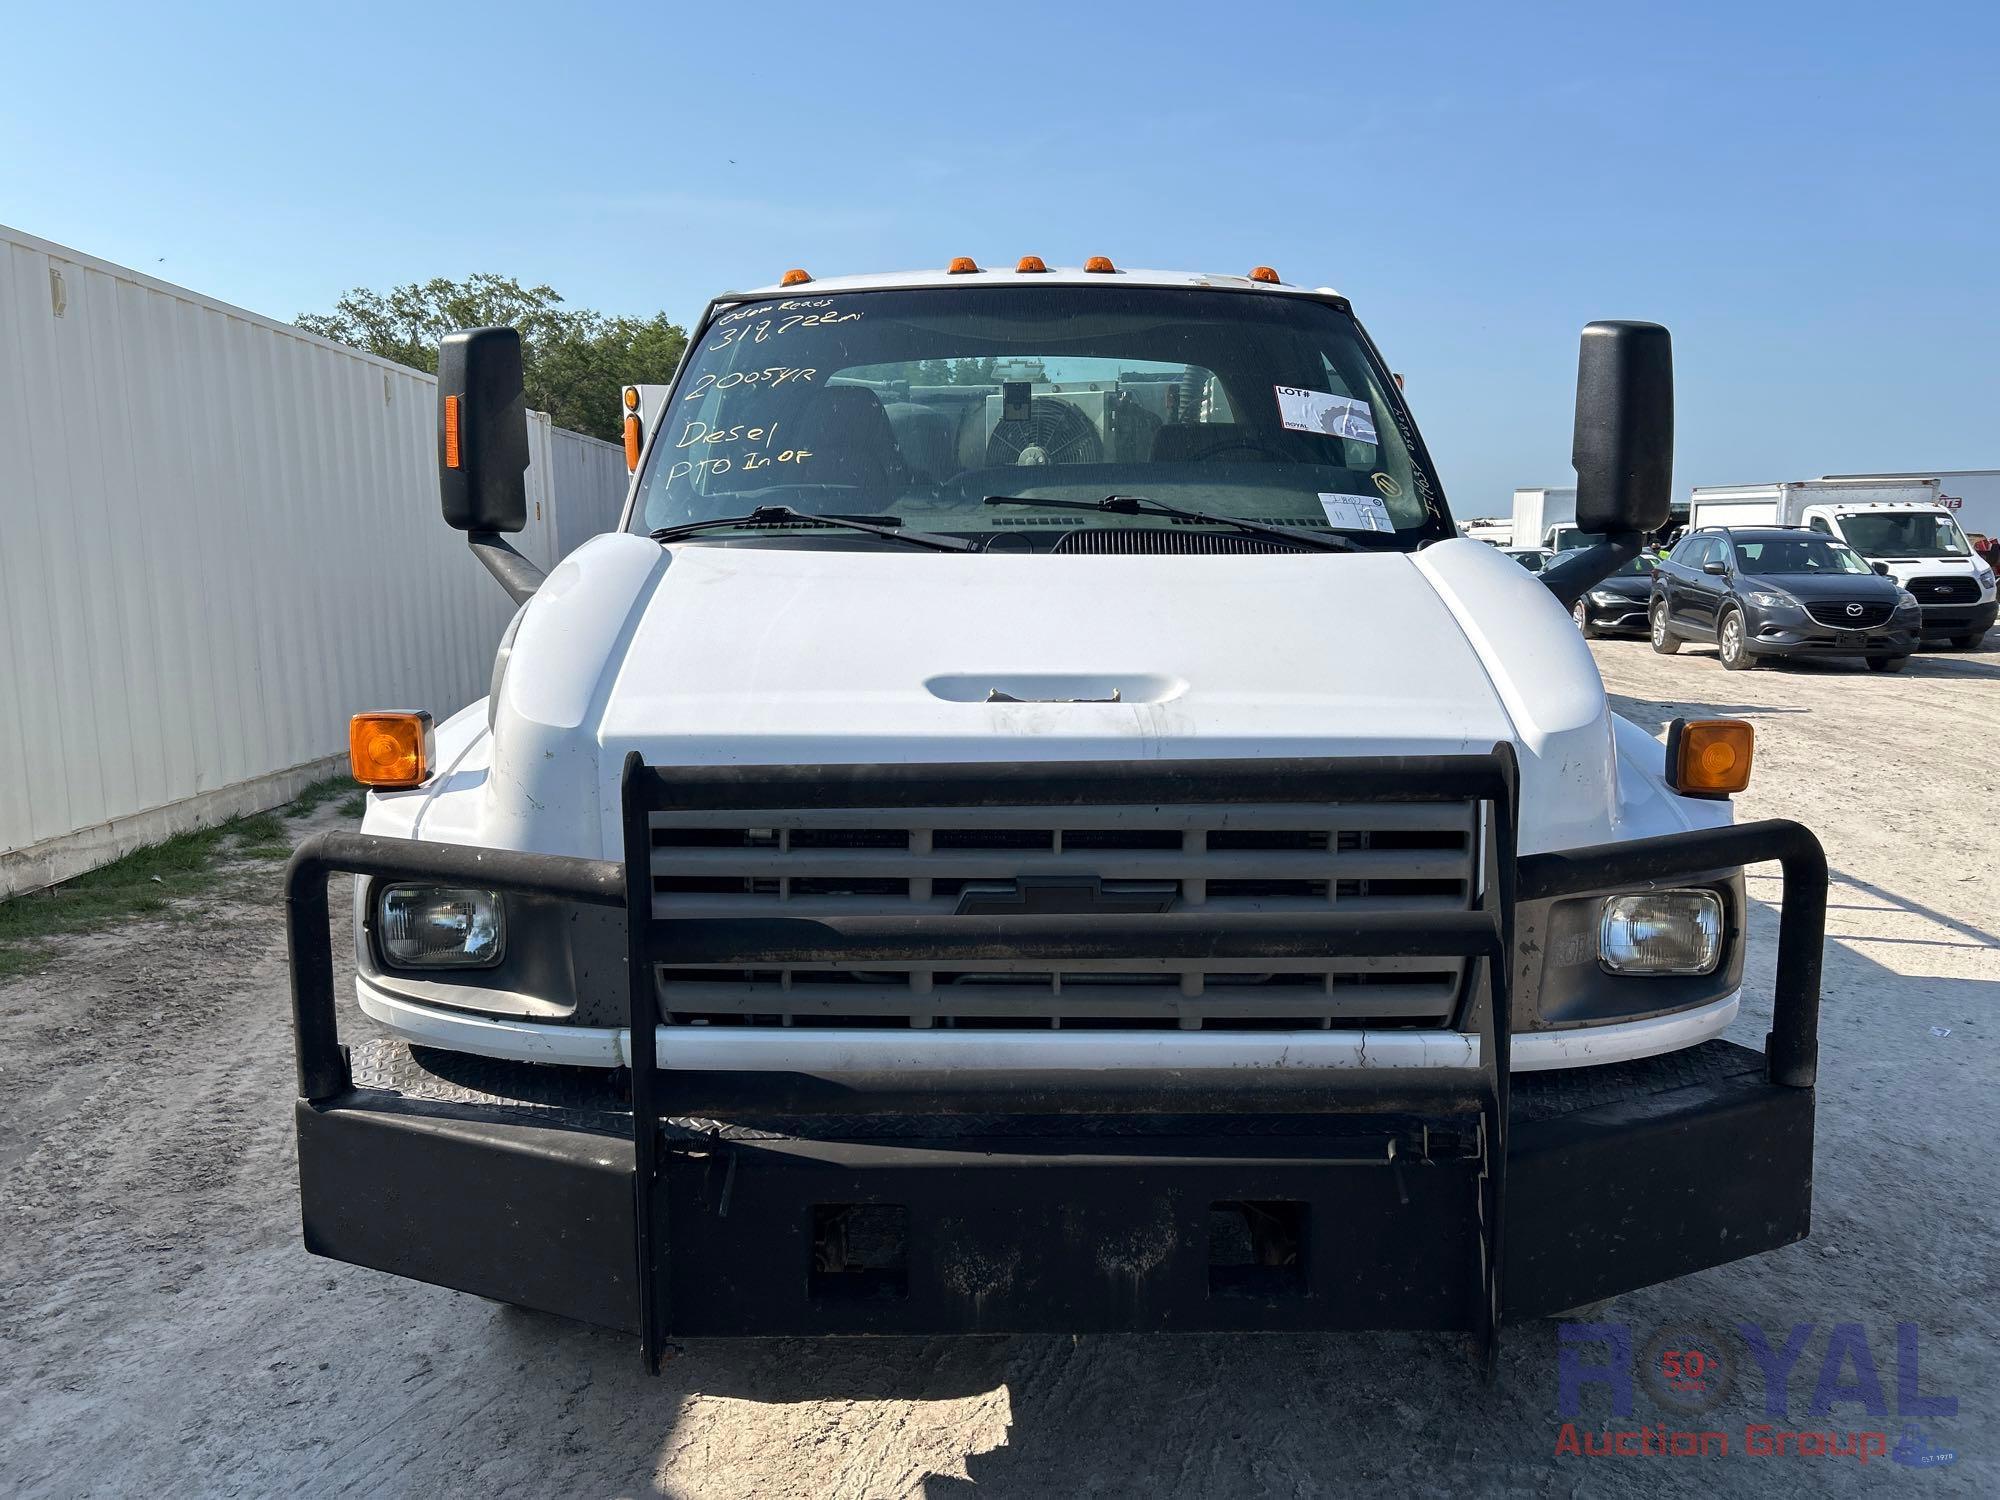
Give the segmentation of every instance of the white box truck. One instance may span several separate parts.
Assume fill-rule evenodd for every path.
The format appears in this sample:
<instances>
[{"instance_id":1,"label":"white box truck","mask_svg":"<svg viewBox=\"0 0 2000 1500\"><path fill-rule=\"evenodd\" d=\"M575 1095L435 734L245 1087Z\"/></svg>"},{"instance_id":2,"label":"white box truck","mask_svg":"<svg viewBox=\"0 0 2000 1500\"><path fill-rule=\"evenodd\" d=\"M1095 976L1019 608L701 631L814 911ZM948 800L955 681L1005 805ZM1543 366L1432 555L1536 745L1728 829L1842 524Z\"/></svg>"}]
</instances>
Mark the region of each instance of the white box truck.
<instances>
[{"instance_id":1,"label":"white box truck","mask_svg":"<svg viewBox=\"0 0 2000 1500\"><path fill-rule=\"evenodd\" d=\"M1995 571L1973 553L1951 510L1939 504L1939 479L1926 476L1912 478L1841 478L1742 486L1694 488L1691 498L1690 527L1799 526L1836 537L1898 581L1921 605L1925 638L1946 638L1963 649L1976 646L1996 621Z\"/></svg>"},{"instance_id":2,"label":"white box truck","mask_svg":"<svg viewBox=\"0 0 2000 1500\"><path fill-rule=\"evenodd\" d=\"M1573 487L1519 487L1513 493L1513 545L1518 548L1541 547L1551 551L1558 550L1559 528L1575 529L1577 490Z\"/></svg>"},{"instance_id":3,"label":"white box truck","mask_svg":"<svg viewBox=\"0 0 2000 1500\"><path fill-rule=\"evenodd\" d=\"M356 716L350 748L370 795L362 831L308 840L287 876L304 1239L316 1253L635 1333L653 1368L671 1337L1001 1331L1459 1329L1491 1355L1498 1328L1793 1242L1808 1233L1825 857L1795 822L1731 823L1753 745L1742 721L1676 722L1664 743L1616 715L1566 608L1670 513L1671 346L1657 324L1591 324L1579 360L1573 516L1604 538L1532 576L1494 548L1461 537L1397 384L1341 295L1247 277L1043 265L783 282L712 302L669 391L628 390L631 490L623 523L542 575L506 539L524 524L521 350L512 329L452 334L439 353L443 513L519 604L484 700L435 725L415 706ZM1737 1014L1751 929L1741 868L1768 860L1785 871L1772 1019L1761 1049L1722 1039ZM326 886L354 872L356 997L383 1034L340 1045Z\"/></svg>"}]
</instances>

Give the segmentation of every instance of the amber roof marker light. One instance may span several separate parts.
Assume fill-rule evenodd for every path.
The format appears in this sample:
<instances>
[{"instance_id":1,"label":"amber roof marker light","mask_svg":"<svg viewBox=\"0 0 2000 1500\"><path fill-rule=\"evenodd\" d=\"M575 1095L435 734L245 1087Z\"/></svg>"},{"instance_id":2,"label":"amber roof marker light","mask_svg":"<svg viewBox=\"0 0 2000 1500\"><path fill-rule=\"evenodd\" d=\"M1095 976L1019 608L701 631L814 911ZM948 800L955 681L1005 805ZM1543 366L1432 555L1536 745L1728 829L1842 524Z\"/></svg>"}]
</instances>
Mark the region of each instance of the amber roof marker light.
<instances>
[{"instance_id":1,"label":"amber roof marker light","mask_svg":"<svg viewBox=\"0 0 2000 1500\"><path fill-rule=\"evenodd\" d=\"M1260 265L1251 269L1248 275L1248 279L1255 282L1274 284L1281 284L1281 277L1272 267Z\"/></svg>"},{"instance_id":2,"label":"amber roof marker light","mask_svg":"<svg viewBox=\"0 0 2000 1500\"><path fill-rule=\"evenodd\" d=\"M1032 255L1027 255L1020 258L1016 267L1016 272L1022 274L1033 274L1046 273L1048 268L1040 256Z\"/></svg>"},{"instance_id":3,"label":"amber roof marker light","mask_svg":"<svg viewBox=\"0 0 2000 1500\"><path fill-rule=\"evenodd\" d=\"M979 272L980 268L974 259L968 256L960 256L952 259L946 269L946 274L974 274Z\"/></svg>"},{"instance_id":4,"label":"amber roof marker light","mask_svg":"<svg viewBox=\"0 0 2000 1500\"><path fill-rule=\"evenodd\" d=\"M1745 789L1750 779L1754 756L1754 727L1748 722L1732 719L1695 720L1675 719L1669 727L1666 751L1666 779L1678 794L1691 797L1720 798Z\"/></svg>"},{"instance_id":5,"label":"amber roof marker light","mask_svg":"<svg viewBox=\"0 0 2000 1500\"><path fill-rule=\"evenodd\" d=\"M1106 274L1115 274L1116 268L1110 257L1096 255L1088 258L1082 268L1085 273Z\"/></svg>"},{"instance_id":6,"label":"amber roof marker light","mask_svg":"<svg viewBox=\"0 0 2000 1500\"><path fill-rule=\"evenodd\" d=\"M786 271L780 279L780 285L785 288L811 282L813 278L808 272L800 268L794 268Z\"/></svg>"}]
</instances>

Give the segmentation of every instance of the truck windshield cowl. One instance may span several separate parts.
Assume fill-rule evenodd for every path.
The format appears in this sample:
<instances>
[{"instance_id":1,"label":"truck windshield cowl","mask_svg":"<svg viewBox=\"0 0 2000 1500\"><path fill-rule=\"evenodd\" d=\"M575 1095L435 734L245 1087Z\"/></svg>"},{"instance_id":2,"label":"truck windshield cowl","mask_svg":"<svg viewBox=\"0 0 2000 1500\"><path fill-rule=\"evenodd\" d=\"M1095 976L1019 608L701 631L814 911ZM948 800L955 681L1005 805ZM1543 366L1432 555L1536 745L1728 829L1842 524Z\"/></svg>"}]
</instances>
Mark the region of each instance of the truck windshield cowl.
<instances>
[{"instance_id":1,"label":"truck windshield cowl","mask_svg":"<svg viewBox=\"0 0 2000 1500\"><path fill-rule=\"evenodd\" d=\"M1055 284L858 291L737 303L713 318L686 359L655 428L632 517L633 529L651 533L783 507L807 514L893 517L912 530L1041 551L1122 552L1294 551L1322 537L1331 550L1410 550L1454 534L1434 474L1394 385L1344 305L1312 297L1192 288ZM703 536L800 546L799 529L711 526ZM1147 507L1104 507L1104 496L1145 495ZM995 494L1037 502L1017 508L982 503Z\"/></svg>"}]
</instances>

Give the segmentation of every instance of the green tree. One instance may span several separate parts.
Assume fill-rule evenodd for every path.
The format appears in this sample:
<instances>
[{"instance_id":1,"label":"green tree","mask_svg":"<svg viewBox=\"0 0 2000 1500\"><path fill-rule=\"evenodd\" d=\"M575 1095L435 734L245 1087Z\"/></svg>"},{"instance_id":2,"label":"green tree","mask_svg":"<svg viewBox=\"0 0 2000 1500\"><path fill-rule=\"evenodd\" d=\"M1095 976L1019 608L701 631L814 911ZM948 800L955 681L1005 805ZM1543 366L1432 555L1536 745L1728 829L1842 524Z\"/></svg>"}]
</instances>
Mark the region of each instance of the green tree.
<instances>
[{"instance_id":1,"label":"green tree","mask_svg":"<svg viewBox=\"0 0 2000 1500\"><path fill-rule=\"evenodd\" d=\"M466 327L508 325L522 334L526 396L529 407L549 413L557 425L615 442L621 435L620 389L624 384L669 382L686 348L685 330L661 313L642 319L568 307L550 286L523 287L516 279L481 272L460 283L443 278L393 288L386 294L358 287L340 296L330 314L304 314L295 320L302 329L429 373L437 369L437 341L447 332Z\"/></svg>"}]
</instances>

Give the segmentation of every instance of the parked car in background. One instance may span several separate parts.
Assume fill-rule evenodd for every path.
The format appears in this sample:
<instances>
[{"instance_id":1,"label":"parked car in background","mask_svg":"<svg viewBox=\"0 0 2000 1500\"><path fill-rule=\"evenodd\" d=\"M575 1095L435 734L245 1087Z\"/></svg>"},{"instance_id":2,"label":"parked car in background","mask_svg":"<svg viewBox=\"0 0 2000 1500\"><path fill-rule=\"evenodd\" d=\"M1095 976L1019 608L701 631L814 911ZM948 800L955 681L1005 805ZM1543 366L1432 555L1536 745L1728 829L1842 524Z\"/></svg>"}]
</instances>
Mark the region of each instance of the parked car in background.
<instances>
[{"instance_id":1,"label":"parked car in background","mask_svg":"<svg viewBox=\"0 0 2000 1500\"><path fill-rule=\"evenodd\" d=\"M1545 548L1530 547L1528 548L1506 549L1505 554L1532 573L1540 573L1553 554Z\"/></svg>"},{"instance_id":2,"label":"parked car in background","mask_svg":"<svg viewBox=\"0 0 2000 1500\"><path fill-rule=\"evenodd\" d=\"M1612 633L1646 635L1649 628L1648 611L1653 589L1652 578L1658 560L1642 553L1589 589L1572 605L1571 616L1586 639Z\"/></svg>"},{"instance_id":3,"label":"parked car in background","mask_svg":"<svg viewBox=\"0 0 2000 1500\"><path fill-rule=\"evenodd\" d=\"M1948 639L1963 650L1975 647L1995 622L2000 600L1996 598L1995 570L1974 557L1951 507L1941 504L1938 479L1850 479L1846 478L1731 487L1698 487L1691 494L1691 517L1694 528L1803 527L1849 546L1872 565L1879 564L1916 599L1922 612L1922 635Z\"/></svg>"},{"instance_id":4,"label":"parked car in background","mask_svg":"<svg viewBox=\"0 0 2000 1500\"><path fill-rule=\"evenodd\" d=\"M1923 616L1917 602L1891 578L1880 574L1852 548L1833 538L1799 528L1709 528L1690 532L1654 572L1649 607L1650 636L1655 652L1672 655L1684 641L1715 642L1726 669L1742 671L1768 655L1863 656L1871 670L1899 671L1919 644Z\"/></svg>"}]
</instances>

